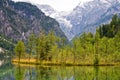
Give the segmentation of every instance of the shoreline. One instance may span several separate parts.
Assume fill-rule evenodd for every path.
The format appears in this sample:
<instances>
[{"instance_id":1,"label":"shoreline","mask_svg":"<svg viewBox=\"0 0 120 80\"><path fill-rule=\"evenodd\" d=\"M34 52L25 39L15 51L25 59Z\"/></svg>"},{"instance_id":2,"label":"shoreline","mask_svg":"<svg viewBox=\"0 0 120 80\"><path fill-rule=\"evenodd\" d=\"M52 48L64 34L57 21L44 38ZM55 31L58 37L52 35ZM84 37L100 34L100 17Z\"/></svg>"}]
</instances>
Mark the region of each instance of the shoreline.
<instances>
[{"instance_id":1,"label":"shoreline","mask_svg":"<svg viewBox=\"0 0 120 80\"><path fill-rule=\"evenodd\" d=\"M40 65L53 66L120 66L120 62L118 63L100 63L96 65L95 65L92 63L83 63L85 62L80 63L66 62L55 62L47 61L43 61L39 62L41 61L37 62L36 63L36 59L29 59L31 60L27 59L20 59L20 63L18 59L12 59L12 63L15 64L27 64L36 65Z\"/></svg>"}]
</instances>

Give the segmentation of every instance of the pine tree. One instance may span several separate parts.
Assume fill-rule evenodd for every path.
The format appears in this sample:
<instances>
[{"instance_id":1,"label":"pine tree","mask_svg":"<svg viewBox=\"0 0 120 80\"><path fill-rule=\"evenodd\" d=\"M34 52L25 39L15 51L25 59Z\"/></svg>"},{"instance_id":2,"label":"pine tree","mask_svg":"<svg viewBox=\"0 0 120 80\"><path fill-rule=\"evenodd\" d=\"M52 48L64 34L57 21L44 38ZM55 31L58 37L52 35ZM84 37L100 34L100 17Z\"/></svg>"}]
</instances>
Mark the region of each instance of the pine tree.
<instances>
[{"instance_id":1,"label":"pine tree","mask_svg":"<svg viewBox=\"0 0 120 80\"><path fill-rule=\"evenodd\" d=\"M35 48L35 44L36 40L35 42L36 38L35 40L35 35L32 33L29 38L28 41L27 50L28 48L29 58L30 61L30 58L35 51L34 52Z\"/></svg>"},{"instance_id":2,"label":"pine tree","mask_svg":"<svg viewBox=\"0 0 120 80\"><path fill-rule=\"evenodd\" d=\"M50 53L52 52L50 51L54 49L51 49L55 47L53 46L57 46L57 38L54 33L53 31L49 31L51 32L47 35L46 39L46 43L45 48L46 48L47 60L51 60L50 61L52 60L52 56L55 56L53 54L55 53Z\"/></svg>"},{"instance_id":3,"label":"pine tree","mask_svg":"<svg viewBox=\"0 0 120 80\"><path fill-rule=\"evenodd\" d=\"M95 54L94 65L98 65L99 63L99 57L98 59L99 51L99 44L100 36L98 30L96 30L95 39Z\"/></svg>"},{"instance_id":4,"label":"pine tree","mask_svg":"<svg viewBox=\"0 0 120 80\"><path fill-rule=\"evenodd\" d=\"M19 58L19 63L20 61L20 59L23 54L24 56L25 50L25 46L23 42L22 41L18 41L18 42L14 50L16 54L16 56L20 57Z\"/></svg>"}]
</instances>

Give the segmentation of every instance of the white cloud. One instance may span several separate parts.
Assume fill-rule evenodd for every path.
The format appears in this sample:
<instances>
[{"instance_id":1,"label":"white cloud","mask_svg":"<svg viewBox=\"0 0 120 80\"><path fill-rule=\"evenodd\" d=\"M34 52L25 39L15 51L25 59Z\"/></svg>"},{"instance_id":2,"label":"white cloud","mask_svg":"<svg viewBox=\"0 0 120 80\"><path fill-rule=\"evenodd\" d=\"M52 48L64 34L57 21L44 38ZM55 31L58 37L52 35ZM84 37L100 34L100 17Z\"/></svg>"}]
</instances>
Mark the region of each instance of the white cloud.
<instances>
[{"instance_id":1,"label":"white cloud","mask_svg":"<svg viewBox=\"0 0 120 80\"><path fill-rule=\"evenodd\" d=\"M41 4L47 4L51 6L55 9L59 11L68 11L74 9L72 8L76 8L74 7L80 2L84 2L89 1L91 0L12 0L15 1L21 1L34 3Z\"/></svg>"}]
</instances>

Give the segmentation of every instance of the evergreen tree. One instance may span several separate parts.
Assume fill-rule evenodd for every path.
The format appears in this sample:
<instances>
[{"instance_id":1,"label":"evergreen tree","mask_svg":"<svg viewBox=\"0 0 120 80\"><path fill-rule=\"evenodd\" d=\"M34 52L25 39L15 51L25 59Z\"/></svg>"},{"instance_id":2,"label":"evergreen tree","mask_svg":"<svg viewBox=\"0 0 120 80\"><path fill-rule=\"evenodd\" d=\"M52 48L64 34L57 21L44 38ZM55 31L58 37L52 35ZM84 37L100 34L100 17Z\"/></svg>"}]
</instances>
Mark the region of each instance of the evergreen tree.
<instances>
[{"instance_id":1,"label":"evergreen tree","mask_svg":"<svg viewBox=\"0 0 120 80\"><path fill-rule=\"evenodd\" d=\"M17 57L19 57L19 62L22 55L24 56L25 50L25 46L23 42L22 41L18 41L18 42L14 50L16 54Z\"/></svg>"},{"instance_id":2,"label":"evergreen tree","mask_svg":"<svg viewBox=\"0 0 120 80\"><path fill-rule=\"evenodd\" d=\"M52 57L54 53L51 53L51 50L54 50L51 48L56 48L53 46L57 46L57 37L55 35L53 31L49 31L51 32L47 35L46 41L47 39L46 43L45 47L46 45L45 49L46 47L47 60L52 60Z\"/></svg>"},{"instance_id":3,"label":"evergreen tree","mask_svg":"<svg viewBox=\"0 0 120 80\"><path fill-rule=\"evenodd\" d=\"M35 48L36 44L34 43L36 43L35 39L36 41L35 37L36 36L32 33L29 38L28 41L27 49L28 49L29 56L29 60L30 60L30 56L31 57L34 52L35 54Z\"/></svg>"},{"instance_id":4,"label":"evergreen tree","mask_svg":"<svg viewBox=\"0 0 120 80\"><path fill-rule=\"evenodd\" d=\"M95 54L94 65L98 65L99 63L99 57L98 59L99 51L99 44L100 36L98 31L97 29L95 36Z\"/></svg>"},{"instance_id":5,"label":"evergreen tree","mask_svg":"<svg viewBox=\"0 0 120 80\"><path fill-rule=\"evenodd\" d=\"M46 54L45 50L46 52L45 48L46 42L46 37L44 32L45 31L41 32L39 37L38 37L37 41L36 45L37 44L36 48L37 47L38 54L37 52L38 55L36 56L39 56L39 60L45 60L46 58Z\"/></svg>"}]
</instances>

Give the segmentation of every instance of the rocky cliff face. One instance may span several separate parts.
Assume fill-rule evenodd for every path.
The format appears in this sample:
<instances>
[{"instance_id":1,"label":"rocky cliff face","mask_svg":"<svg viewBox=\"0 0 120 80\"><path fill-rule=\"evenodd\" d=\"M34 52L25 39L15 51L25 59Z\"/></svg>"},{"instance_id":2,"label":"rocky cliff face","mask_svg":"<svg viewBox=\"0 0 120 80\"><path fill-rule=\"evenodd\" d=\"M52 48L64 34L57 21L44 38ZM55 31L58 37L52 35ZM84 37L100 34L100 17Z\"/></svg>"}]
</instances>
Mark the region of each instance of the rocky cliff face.
<instances>
[{"instance_id":1,"label":"rocky cliff face","mask_svg":"<svg viewBox=\"0 0 120 80\"><path fill-rule=\"evenodd\" d=\"M60 28L58 22L54 19L47 16L45 16L45 14L35 6L31 4L22 2L18 2L16 3L10 0L0 0L0 34L8 37L9 38L14 39L15 41L20 39L25 40L27 39L31 32L35 33L37 35L39 34L41 30L43 30L47 33L52 30L54 31L56 35L62 37L66 37Z\"/></svg>"}]
</instances>

